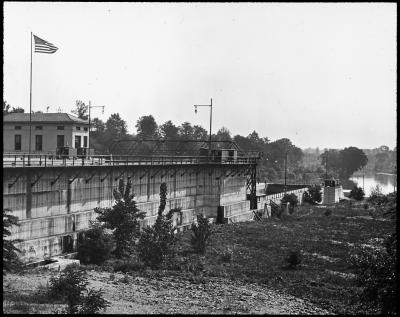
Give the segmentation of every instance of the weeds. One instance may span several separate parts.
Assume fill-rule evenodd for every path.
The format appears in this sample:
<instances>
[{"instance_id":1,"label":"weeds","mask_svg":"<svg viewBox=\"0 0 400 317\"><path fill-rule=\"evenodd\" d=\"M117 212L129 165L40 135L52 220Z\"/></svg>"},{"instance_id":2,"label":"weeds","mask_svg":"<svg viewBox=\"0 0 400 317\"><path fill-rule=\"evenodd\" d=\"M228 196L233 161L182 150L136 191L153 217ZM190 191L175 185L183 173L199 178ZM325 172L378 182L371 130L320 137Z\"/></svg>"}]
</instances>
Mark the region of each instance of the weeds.
<instances>
[{"instance_id":1,"label":"weeds","mask_svg":"<svg viewBox=\"0 0 400 317\"><path fill-rule=\"evenodd\" d=\"M109 302L103 298L104 291L100 290L87 289L88 283L87 274L82 269L75 265L68 265L65 269L59 276L50 278L50 284L48 293L49 297L67 303L68 307L61 313L76 314L93 314L105 309L109 306Z\"/></svg>"},{"instance_id":2,"label":"weeds","mask_svg":"<svg viewBox=\"0 0 400 317\"><path fill-rule=\"evenodd\" d=\"M211 226L207 218L202 215L197 215L197 226L196 224L192 224L191 228L192 232L191 239L191 244L195 252L197 252L203 254L205 253L206 247L209 243L210 238L211 234Z\"/></svg>"},{"instance_id":3,"label":"weeds","mask_svg":"<svg viewBox=\"0 0 400 317\"><path fill-rule=\"evenodd\" d=\"M228 248L221 253L220 258L222 262L228 263L232 261L233 257L233 251L232 249L228 247Z\"/></svg>"},{"instance_id":4,"label":"weeds","mask_svg":"<svg viewBox=\"0 0 400 317\"><path fill-rule=\"evenodd\" d=\"M294 270L298 269L298 267L301 263L301 255L300 251L289 250L287 257L286 256L285 260L287 264L286 268L289 269Z\"/></svg>"}]
</instances>

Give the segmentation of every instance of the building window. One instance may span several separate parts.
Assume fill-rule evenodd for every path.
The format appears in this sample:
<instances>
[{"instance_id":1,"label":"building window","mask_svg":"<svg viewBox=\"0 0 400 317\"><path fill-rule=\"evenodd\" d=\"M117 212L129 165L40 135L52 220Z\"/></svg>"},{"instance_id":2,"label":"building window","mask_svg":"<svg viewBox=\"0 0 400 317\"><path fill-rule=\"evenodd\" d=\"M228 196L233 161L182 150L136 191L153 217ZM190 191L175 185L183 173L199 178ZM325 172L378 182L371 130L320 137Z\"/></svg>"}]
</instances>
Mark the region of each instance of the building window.
<instances>
[{"instance_id":1,"label":"building window","mask_svg":"<svg viewBox=\"0 0 400 317\"><path fill-rule=\"evenodd\" d=\"M88 131L88 128L86 127L84 127L84 131Z\"/></svg>"},{"instance_id":2,"label":"building window","mask_svg":"<svg viewBox=\"0 0 400 317\"><path fill-rule=\"evenodd\" d=\"M21 130L21 126L15 126L15 130Z\"/></svg>"},{"instance_id":3,"label":"building window","mask_svg":"<svg viewBox=\"0 0 400 317\"><path fill-rule=\"evenodd\" d=\"M65 147L64 146L64 135L57 135L57 148Z\"/></svg>"},{"instance_id":4,"label":"building window","mask_svg":"<svg viewBox=\"0 0 400 317\"><path fill-rule=\"evenodd\" d=\"M81 130L81 128L80 127L76 127L76 130Z\"/></svg>"},{"instance_id":5,"label":"building window","mask_svg":"<svg viewBox=\"0 0 400 317\"><path fill-rule=\"evenodd\" d=\"M75 148L77 148L75 149L80 148L81 144L81 136L75 136Z\"/></svg>"},{"instance_id":6,"label":"building window","mask_svg":"<svg viewBox=\"0 0 400 317\"><path fill-rule=\"evenodd\" d=\"M57 126L57 130L64 130L64 126Z\"/></svg>"},{"instance_id":7,"label":"building window","mask_svg":"<svg viewBox=\"0 0 400 317\"><path fill-rule=\"evenodd\" d=\"M36 135L35 144L35 150L38 151L42 151L42 142L43 140L42 135Z\"/></svg>"},{"instance_id":8,"label":"building window","mask_svg":"<svg viewBox=\"0 0 400 317\"><path fill-rule=\"evenodd\" d=\"M85 135L83 140L84 142L84 146L82 147L87 148L88 146L87 145L88 141L87 143L88 139L88 137L86 136Z\"/></svg>"},{"instance_id":9,"label":"building window","mask_svg":"<svg viewBox=\"0 0 400 317\"><path fill-rule=\"evenodd\" d=\"M35 130L41 130L44 128L41 126L35 126Z\"/></svg>"},{"instance_id":10,"label":"building window","mask_svg":"<svg viewBox=\"0 0 400 317\"><path fill-rule=\"evenodd\" d=\"M15 135L15 150L21 150L21 135Z\"/></svg>"}]
</instances>

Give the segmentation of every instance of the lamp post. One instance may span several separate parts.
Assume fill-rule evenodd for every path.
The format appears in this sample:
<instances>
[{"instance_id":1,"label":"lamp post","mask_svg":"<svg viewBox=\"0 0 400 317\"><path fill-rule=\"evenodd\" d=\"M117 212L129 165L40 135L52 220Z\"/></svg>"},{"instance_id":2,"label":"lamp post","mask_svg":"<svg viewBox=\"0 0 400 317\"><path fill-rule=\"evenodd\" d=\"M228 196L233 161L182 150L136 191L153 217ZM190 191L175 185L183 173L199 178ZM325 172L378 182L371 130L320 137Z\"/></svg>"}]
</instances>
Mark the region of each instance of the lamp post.
<instances>
[{"instance_id":1,"label":"lamp post","mask_svg":"<svg viewBox=\"0 0 400 317\"><path fill-rule=\"evenodd\" d=\"M211 97L211 101L210 105L194 105L195 109L195 113L197 113L197 107L210 107L210 123L209 146L209 156L211 156L211 137L212 129L211 131L212 127L212 99Z\"/></svg>"},{"instance_id":2,"label":"lamp post","mask_svg":"<svg viewBox=\"0 0 400 317\"><path fill-rule=\"evenodd\" d=\"M89 101L88 110L88 116L89 126L89 130L88 137L89 135L88 146L89 150L90 148L90 138L91 122L91 108L102 108L102 114L104 114L104 110L105 106L91 106L91 101Z\"/></svg>"}]
</instances>

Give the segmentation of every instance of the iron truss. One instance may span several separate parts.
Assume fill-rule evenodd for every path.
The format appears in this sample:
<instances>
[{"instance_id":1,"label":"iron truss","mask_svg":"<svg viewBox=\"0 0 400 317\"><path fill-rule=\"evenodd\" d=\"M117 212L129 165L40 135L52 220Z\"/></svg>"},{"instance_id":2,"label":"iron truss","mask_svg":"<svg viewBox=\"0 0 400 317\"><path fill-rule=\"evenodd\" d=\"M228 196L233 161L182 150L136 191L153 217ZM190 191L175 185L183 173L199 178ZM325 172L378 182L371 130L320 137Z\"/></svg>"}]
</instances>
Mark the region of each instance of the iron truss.
<instances>
[{"instance_id":1,"label":"iron truss","mask_svg":"<svg viewBox=\"0 0 400 317\"><path fill-rule=\"evenodd\" d=\"M210 143L206 140L177 140L155 139L122 139L114 142L110 149L111 154L126 155L174 155L172 156L181 155L198 155L202 149L208 149ZM234 141L215 141L211 141L211 150L226 149L236 150L238 152L238 156L254 156L258 155L258 152L243 152Z\"/></svg>"}]
</instances>

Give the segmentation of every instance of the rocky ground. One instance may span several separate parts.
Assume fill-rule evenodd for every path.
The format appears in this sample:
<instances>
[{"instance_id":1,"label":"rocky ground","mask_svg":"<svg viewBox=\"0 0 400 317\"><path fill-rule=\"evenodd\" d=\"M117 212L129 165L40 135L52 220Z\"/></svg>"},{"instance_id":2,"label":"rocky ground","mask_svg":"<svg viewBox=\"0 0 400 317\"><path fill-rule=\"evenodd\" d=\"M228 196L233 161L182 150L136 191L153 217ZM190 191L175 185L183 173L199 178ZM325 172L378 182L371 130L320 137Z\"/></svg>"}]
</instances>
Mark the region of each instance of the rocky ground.
<instances>
[{"instance_id":1,"label":"rocky ground","mask_svg":"<svg viewBox=\"0 0 400 317\"><path fill-rule=\"evenodd\" d=\"M236 314L329 314L326 310L321 309L306 301L280 292L269 289L265 286L222 278L178 276L160 277L137 277L125 274L89 271L90 287L97 289L101 288L105 291L104 298L111 302L111 306L103 313L112 314ZM45 289L52 272L43 270L38 270L25 274L11 274L6 276L3 281L3 313L50 313L62 307L61 305L42 303L35 293L37 289Z\"/></svg>"}]
</instances>

